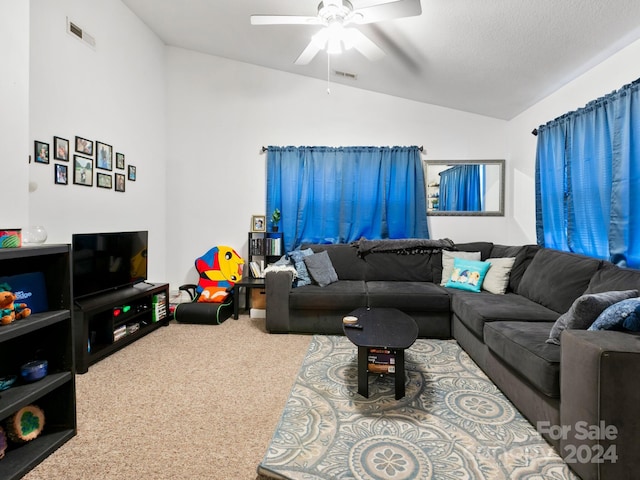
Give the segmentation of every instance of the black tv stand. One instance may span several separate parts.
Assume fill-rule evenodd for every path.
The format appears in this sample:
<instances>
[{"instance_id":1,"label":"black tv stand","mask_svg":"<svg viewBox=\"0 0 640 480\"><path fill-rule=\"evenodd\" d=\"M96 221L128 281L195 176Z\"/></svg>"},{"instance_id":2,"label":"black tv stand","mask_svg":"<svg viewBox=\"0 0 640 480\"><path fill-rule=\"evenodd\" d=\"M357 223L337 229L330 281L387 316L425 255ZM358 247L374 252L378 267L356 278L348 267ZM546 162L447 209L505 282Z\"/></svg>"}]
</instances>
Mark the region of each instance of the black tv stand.
<instances>
[{"instance_id":1,"label":"black tv stand","mask_svg":"<svg viewBox=\"0 0 640 480\"><path fill-rule=\"evenodd\" d=\"M127 287L76 300L74 308L74 318L75 326L74 345L76 357L76 373L86 373L91 365L147 334L159 327L169 323L169 285L165 283L155 284L146 281Z\"/></svg>"}]
</instances>

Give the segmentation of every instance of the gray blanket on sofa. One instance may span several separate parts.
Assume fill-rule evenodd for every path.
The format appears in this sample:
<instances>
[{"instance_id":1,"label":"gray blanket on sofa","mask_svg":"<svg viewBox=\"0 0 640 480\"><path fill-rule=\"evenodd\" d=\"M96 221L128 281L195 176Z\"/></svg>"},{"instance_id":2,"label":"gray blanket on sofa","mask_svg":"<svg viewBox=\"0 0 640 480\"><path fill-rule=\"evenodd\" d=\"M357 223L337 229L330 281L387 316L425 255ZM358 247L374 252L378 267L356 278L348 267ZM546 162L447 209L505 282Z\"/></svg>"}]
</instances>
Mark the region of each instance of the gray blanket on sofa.
<instances>
[{"instance_id":1,"label":"gray blanket on sofa","mask_svg":"<svg viewBox=\"0 0 640 480\"><path fill-rule=\"evenodd\" d=\"M454 242L449 239L425 239L419 238L368 240L364 237L350 244L358 249L358 256L362 257L370 253L380 252L401 254L405 255L410 254L420 254L443 250L452 250L454 247Z\"/></svg>"}]
</instances>

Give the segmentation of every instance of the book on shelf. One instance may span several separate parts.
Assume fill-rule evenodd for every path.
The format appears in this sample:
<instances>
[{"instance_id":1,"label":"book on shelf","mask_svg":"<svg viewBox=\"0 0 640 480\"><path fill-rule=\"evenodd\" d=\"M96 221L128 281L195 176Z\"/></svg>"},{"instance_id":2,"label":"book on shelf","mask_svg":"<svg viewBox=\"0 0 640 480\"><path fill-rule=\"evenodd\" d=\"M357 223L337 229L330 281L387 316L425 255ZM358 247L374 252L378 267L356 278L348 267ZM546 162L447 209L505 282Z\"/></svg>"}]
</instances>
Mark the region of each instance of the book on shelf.
<instances>
[{"instance_id":1,"label":"book on shelf","mask_svg":"<svg viewBox=\"0 0 640 480\"><path fill-rule=\"evenodd\" d=\"M249 265L250 267L251 273L253 278L263 278L264 276L264 261L257 262L255 261L251 261Z\"/></svg>"}]
</instances>

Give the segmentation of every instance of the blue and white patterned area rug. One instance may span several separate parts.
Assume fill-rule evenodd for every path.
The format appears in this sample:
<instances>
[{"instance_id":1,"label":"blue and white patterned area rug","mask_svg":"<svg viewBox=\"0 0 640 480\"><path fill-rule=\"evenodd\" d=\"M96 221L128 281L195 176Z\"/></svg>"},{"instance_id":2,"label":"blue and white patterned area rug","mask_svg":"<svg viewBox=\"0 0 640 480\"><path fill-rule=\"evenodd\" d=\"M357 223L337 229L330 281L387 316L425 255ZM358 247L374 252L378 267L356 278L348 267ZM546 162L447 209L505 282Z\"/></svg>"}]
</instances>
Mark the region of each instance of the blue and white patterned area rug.
<instances>
[{"instance_id":1,"label":"blue and white patterned area rug","mask_svg":"<svg viewBox=\"0 0 640 480\"><path fill-rule=\"evenodd\" d=\"M346 337L315 335L303 363L267 452L257 472L269 478L311 480L327 479L388 480L448 479L492 480L577 479L558 455L459 346L455 341L418 339L406 353L406 397L395 401L393 376L369 375L369 399L357 394L357 349Z\"/></svg>"}]
</instances>

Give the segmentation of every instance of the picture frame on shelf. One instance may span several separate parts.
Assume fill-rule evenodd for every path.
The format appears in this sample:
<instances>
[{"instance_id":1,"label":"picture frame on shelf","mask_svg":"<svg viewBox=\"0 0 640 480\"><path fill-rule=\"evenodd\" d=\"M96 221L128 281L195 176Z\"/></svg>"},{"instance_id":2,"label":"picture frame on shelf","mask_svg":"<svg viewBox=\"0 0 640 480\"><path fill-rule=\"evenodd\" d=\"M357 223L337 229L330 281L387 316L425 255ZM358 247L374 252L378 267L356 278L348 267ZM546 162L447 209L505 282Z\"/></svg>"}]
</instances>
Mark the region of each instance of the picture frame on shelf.
<instances>
[{"instance_id":1,"label":"picture frame on shelf","mask_svg":"<svg viewBox=\"0 0 640 480\"><path fill-rule=\"evenodd\" d=\"M133 165L129 165L128 168L128 180L131 181L136 181L136 167Z\"/></svg>"},{"instance_id":2,"label":"picture frame on shelf","mask_svg":"<svg viewBox=\"0 0 640 480\"><path fill-rule=\"evenodd\" d=\"M93 186L93 159L85 157L78 155L74 155L74 170L73 183L76 184L86 186Z\"/></svg>"},{"instance_id":3,"label":"picture frame on shelf","mask_svg":"<svg viewBox=\"0 0 640 480\"><path fill-rule=\"evenodd\" d=\"M115 191L120 192L125 192L125 174L115 173Z\"/></svg>"},{"instance_id":4,"label":"picture frame on shelf","mask_svg":"<svg viewBox=\"0 0 640 480\"><path fill-rule=\"evenodd\" d=\"M96 168L104 170L113 171L113 147L110 145L102 142L96 141Z\"/></svg>"},{"instance_id":5,"label":"picture frame on shelf","mask_svg":"<svg viewBox=\"0 0 640 480\"><path fill-rule=\"evenodd\" d=\"M35 140L34 143L34 158L36 163L49 164L49 144L44 142L39 141Z\"/></svg>"},{"instance_id":6,"label":"picture frame on shelf","mask_svg":"<svg viewBox=\"0 0 640 480\"><path fill-rule=\"evenodd\" d=\"M93 156L93 141L77 136L75 136L75 151L84 155Z\"/></svg>"},{"instance_id":7,"label":"picture frame on shelf","mask_svg":"<svg viewBox=\"0 0 640 480\"><path fill-rule=\"evenodd\" d=\"M266 232L266 216L264 215L253 215L252 217L251 230L253 232Z\"/></svg>"},{"instance_id":8,"label":"picture frame on shelf","mask_svg":"<svg viewBox=\"0 0 640 480\"><path fill-rule=\"evenodd\" d=\"M69 161L69 140L61 137L54 136L54 160Z\"/></svg>"},{"instance_id":9,"label":"picture frame on shelf","mask_svg":"<svg viewBox=\"0 0 640 480\"><path fill-rule=\"evenodd\" d=\"M97 187L102 188L108 189L112 189L113 185L113 178L111 174L109 174L98 172L97 175Z\"/></svg>"},{"instance_id":10,"label":"picture frame on shelf","mask_svg":"<svg viewBox=\"0 0 640 480\"><path fill-rule=\"evenodd\" d=\"M116 168L124 170L125 168L125 155L122 153L116 153Z\"/></svg>"},{"instance_id":11,"label":"picture frame on shelf","mask_svg":"<svg viewBox=\"0 0 640 480\"><path fill-rule=\"evenodd\" d=\"M64 185L68 185L68 169L67 165L61 164L55 164L54 171L54 180L55 184Z\"/></svg>"}]
</instances>

